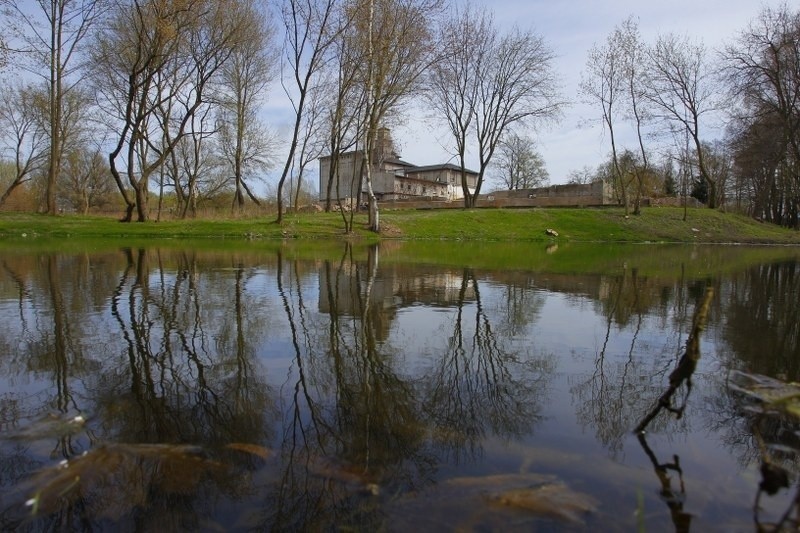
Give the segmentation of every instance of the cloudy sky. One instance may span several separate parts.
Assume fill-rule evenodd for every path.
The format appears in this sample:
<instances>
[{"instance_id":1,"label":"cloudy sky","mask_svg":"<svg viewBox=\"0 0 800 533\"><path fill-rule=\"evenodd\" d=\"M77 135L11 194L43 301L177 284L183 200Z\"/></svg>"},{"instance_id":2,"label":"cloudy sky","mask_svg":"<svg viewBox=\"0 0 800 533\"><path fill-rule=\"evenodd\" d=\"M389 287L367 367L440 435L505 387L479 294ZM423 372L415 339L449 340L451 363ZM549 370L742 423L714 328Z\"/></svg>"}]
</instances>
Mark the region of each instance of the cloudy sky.
<instances>
[{"instance_id":1,"label":"cloudy sky","mask_svg":"<svg viewBox=\"0 0 800 533\"><path fill-rule=\"evenodd\" d=\"M638 18L640 32L645 43L653 42L657 35L670 32L700 40L712 54L727 43L753 19L757 16L763 5L774 7L779 4L779 0L768 0L762 3L752 0L673 0L669 1L615 0L475 0L485 2L494 13L496 22L502 27L517 25L525 29L530 28L544 37L556 54L555 68L561 79L564 98L572 102L560 123L537 134L538 149L543 156L553 185L566 182L569 172L587 166L594 168L606 158L610 148L599 125L585 124L591 119L597 118L597 111L579 102L578 87L581 73L585 68L588 50L595 44L602 44L613 29L631 14ZM405 160L420 165L442 163L449 160L452 152L446 148L449 140L444 132L438 132L432 125L416 119L418 111L411 110L406 125L393 131L393 136Z\"/></svg>"}]
</instances>

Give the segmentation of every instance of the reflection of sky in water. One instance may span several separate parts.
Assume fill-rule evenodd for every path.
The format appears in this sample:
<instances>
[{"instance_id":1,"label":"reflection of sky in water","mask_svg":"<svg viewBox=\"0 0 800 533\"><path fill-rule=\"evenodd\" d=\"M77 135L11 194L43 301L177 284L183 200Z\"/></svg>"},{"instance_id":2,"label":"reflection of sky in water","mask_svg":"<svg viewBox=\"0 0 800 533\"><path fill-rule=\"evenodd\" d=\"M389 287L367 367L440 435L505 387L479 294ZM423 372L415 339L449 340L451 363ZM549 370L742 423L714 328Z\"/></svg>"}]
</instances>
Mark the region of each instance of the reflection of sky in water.
<instances>
[{"instance_id":1,"label":"reflection of sky in water","mask_svg":"<svg viewBox=\"0 0 800 533\"><path fill-rule=\"evenodd\" d=\"M543 301L534 322L527 325L525 332L510 342L533 353L554 355L557 363L542 413L542 420L519 445L508 446L490 439L484 444L487 449L497 448L491 458L507 467L554 474L584 483L595 491L609 494L609 500L624 506L632 491L650 490L646 497L649 506L660 505L652 500L653 468L631 430L634 418L618 436L619 447L611 451L584 421L576 420L575 385L591 380L598 371L598 359L603 355L602 369L612 381L628 369L631 380L642 380L631 367L650 363L653 369L652 388L666 387L668 377L683 351L690 323L684 317L682 326L665 328L664 318L643 313L622 326L599 315L596 303L585 297L540 290ZM742 513L737 502L751 498L753 477L758 475L753 466L743 473L738 458L720 452L724 445L717 436L709 438L708 427L701 395L709 394L702 387L704 382L719 380L719 361L715 360L717 348L713 326L702 338L700 363L694 377L695 395L687 410L688 423L678 422L683 431L664 441L656 435L651 448L662 465L672 463L674 455L680 457L680 466L690 480L690 494L682 495L692 502L683 509L687 513L700 515L709 507L722 512ZM408 356L435 358L452 330L456 309L417 305L402 309L397 315L394 329ZM481 292L482 304L489 308L502 294L495 285L484 284ZM474 332L475 303L463 307L466 337ZM776 501L765 501L764 505L776 512L782 508ZM679 495L680 479L674 474L671 487ZM626 392L620 389L614 393L623 401ZM626 489L620 489L619 482L630 484Z\"/></svg>"},{"instance_id":2,"label":"reflection of sky in water","mask_svg":"<svg viewBox=\"0 0 800 533\"><path fill-rule=\"evenodd\" d=\"M555 474L575 489L593 494L603 503L596 522L635 525L632 515L641 494L653 528L669 525L668 508L658 494L664 489L640 442L631 432L664 389L685 345L695 301L678 282L629 284L631 280L604 276L537 276L519 273L505 281L503 273L476 275L462 286L464 271L382 267L373 286L373 298L365 299L367 268L334 271L339 277L326 282L318 265L286 263L279 283L274 266L199 269L192 277L170 270L149 272L147 292L128 278L115 293L99 293L83 302L86 291L64 280L60 289L69 316L66 384L74 395L69 409L112 413L116 396L131 395L130 354L140 340L150 351L136 363L152 365L152 380L167 379L155 392L159 402L170 403L172 395L194 398L198 362L203 364L209 389L196 396L217 399L234 412L225 395L242 379L239 349L252 364L245 374L279 411L276 415L253 414L277 426L265 446L280 448L298 397L297 419L307 425L322 417L328 430L342 424L375 423L359 379L367 375L387 390L410 390L412 413L390 414L412 418L423 427L409 428L411 449L419 431L424 452L435 458L432 477L529 472ZM736 529L748 522L759 466L747 444L737 443L727 419L741 416L725 403L725 369L752 358L728 336L726 307L737 287L726 279L720 280L719 307L701 341L701 358L693 379L694 386L683 419L661 415L647 432L647 443L660 464L670 463L678 455L685 482L684 511L694 514L697 525ZM0 278L0 331L4 349L0 356L0 399L17 401L25 415L18 421L21 428L55 406L54 331L51 294L45 282L31 281L30 296L19 301L9 280ZM367 345L362 314L368 300L375 353L368 356L353 347ZM472 434L471 453L456 454L451 448L462 430ZM446 386L458 387L443 398L454 401L449 410L434 405L435 393ZM329 292L335 294L339 328L332 337ZM335 369L332 338L342 342L343 366ZM392 420L382 420L385 439L398 438ZM115 425L114 417L92 423L99 434ZM117 380L120 385L108 397L92 396ZM678 474L670 469L671 490L680 492ZM223 424L208 413L195 424ZM519 376L536 380L527 391L509 389L527 385ZM453 357L458 333L465 353ZM357 437L349 433L342 448L347 451ZM761 502L771 510L780 510L779 501ZM345 410L337 403L348 397L356 398ZM243 346L237 345L237 328L241 328ZM115 285L123 273L111 272ZM308 389L299 394L301 379Z\"/></svg>"}]
</instances>

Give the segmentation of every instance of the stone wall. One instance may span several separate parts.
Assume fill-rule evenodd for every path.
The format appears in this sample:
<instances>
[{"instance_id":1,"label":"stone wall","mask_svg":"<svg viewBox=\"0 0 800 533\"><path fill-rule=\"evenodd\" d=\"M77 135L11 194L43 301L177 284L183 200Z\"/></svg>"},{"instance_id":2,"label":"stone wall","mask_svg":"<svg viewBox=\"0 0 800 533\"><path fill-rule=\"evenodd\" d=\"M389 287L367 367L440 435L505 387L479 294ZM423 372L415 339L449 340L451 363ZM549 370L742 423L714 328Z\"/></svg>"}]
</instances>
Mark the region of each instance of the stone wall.
<instances>
[{"instance_id":1,"label":"stone wall","mask_svg":"<svg viewBox=\"0 0 800 533\"><path fill-rule=\"evenodd\" d=\"M499 208L530 207L575 207L604 206L618 205L610 186L604 182L600 181L585 185L570 184L566 185L557 185L534 189L503 191L480 195L476 207L495 207ZM417 209L432 208L463 208L463 200L446 201L427 199L416 199L406 201L384 202L380 203L381 208Z\"/></svg>"},{"instance_id":2,"label":"stone wall","mask_svg":"<svg viewBox=\"0 0 800 533\"><path fill-rule=\"evenodd\" d=\"M612 187L604 181L597 181L590 184L568 184L529 189L522 189L507 191L498 191L486 196L499 200L535 200L531 205L550 205L554 206L561 205L616 205L618 201L614 198Z\"/></svg>"},{"instance_id":3,"label":"stone wall","mask_svg":"<svg viewBox=\"0 0 800 533\"><path fill-rule=\"evenodd\" d=\"M334 179L333 189L330 197L334 199L338 196L345 200L358 199L358 177L360 173L362 156L360 152L351 152L341 155L338 165L338 174L339 184ZM321 192L321 200L326 197L331 161L331 157L320 158L319 185L319 189Z\"/></svg>"}]
</instances>

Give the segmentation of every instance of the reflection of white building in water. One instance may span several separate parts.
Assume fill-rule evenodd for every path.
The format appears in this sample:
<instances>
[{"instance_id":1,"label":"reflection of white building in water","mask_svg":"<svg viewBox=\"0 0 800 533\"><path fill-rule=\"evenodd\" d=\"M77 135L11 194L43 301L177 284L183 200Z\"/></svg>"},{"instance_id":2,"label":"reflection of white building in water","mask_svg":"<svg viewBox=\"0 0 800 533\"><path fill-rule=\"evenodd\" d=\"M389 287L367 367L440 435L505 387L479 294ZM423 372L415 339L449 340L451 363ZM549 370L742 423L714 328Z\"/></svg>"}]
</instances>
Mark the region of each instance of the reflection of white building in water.
<instances>
[{"instance_id":1,"label":"reflection of white building in water","mask_svg":"<svg viewBox=\"0 0 800 533\"><path fill-rule=\"evenodd\" d=\"M460 167L452 164L417 166L402 160L396 151L388 129L382 128L379 132L376 146L373 151L372 186L378 201L406 200L415 199L452 201L463 199ZM363 150L342 153L338 158L337 170L331 182L330 170L333 161L331 156L320 157L319 187L321 200L326 200L330 181L332 199L349 202L356 198L362 202L366 200L366 184L364 179L360 179L362 171L366 175ZM466 170L467 186L473 193L477 185L477 172ZM361 188L360 195L357 193L360 183Z\"/></svg>"},{"instance_id":2,"label":"reflection of white building in water","mask_svg":"<svg viewBox=\"0 0 800 533\"><path fill-rule=\"evenodd\" d=\"M420 267L410 269L400 266L382 267L373 282L369 302L369 306L381 309L394 309L422 303L438 307L448 307L475 300L475 289L473 281L464 277L464 273L459 271L439 271L420 274ZM347 263L342 271L326 272L326 268L320 269L320 284L319 307L321 312L330 312L335 308L341 313L347 315L359 315L365 304L363 290L369 274L366 264Z\"/></svg>"},{"instance_id":3,"label":"reflection of white building in water","mask_svg":"<svg viewBox=\"0 0 800 533\"><path fill-rule=\"evenodd\" d=\"M369 298L369 308L382 310L369 316L375 323L379 339L387 338L391 324L398 310L402 308L418 304L424 304L431 307L450 307L475 300L476 294L474 284L471 279L466 279L462 271L432 271L420 274L420 267L408 268L401 266L382 267L372 283ZM320 270L319 285L319 311L323 313L334 313L344 316L361 316L367 303L364 291L369 274L369 268L367 264L346 263L341 271L325 266Z\"/></svg>"}]
</instances>

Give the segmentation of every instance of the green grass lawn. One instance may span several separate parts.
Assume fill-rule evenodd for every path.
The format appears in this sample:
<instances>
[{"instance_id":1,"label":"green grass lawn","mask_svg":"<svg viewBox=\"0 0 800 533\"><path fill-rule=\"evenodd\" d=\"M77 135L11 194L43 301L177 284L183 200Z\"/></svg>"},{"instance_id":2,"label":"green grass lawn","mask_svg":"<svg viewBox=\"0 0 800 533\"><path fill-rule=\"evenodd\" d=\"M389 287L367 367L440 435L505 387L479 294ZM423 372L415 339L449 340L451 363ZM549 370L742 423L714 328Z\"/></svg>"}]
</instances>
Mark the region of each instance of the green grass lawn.
<instances>
[{"instance_id":1,"label":"green grass lawn","mask_svg":"<svg viewBox=\"0 0 800 533\"><path fill-rule=\"evenodd\" d=\"M683 210L679 208L646 208L641 215L625 217L622 209L539 208L535 209L493 209L386 212L382 217L386 233L400 238L427 239L506 241L510 240L596 242L687 242L800 244L800 232L757 222L749 218L708 209L690 209L687 213L687 221L683 221ZM554 239L545 233L548 228L558 232L558 237Z\"/></svg>"},{"instance_id":2,"label":"green grass lawn","mask_svg":"<svg viewBox=\"0 0 800 533\"><path fill-rule=\"evenodd\" d=\"M689 209L687 220L683 220L683 208L646 208L641 215L624 216L622 209L567 208L487 209L405 210L384 210L381 214L382 233L377 235L368 231L366 215L356 214L354 233L345 236L342 218L339 213L319 213L287 214L279 226L272 215L256 218L176 220L142 223L123 223L108 217L67 215L55 216L9 213L0 213L0 240L120 239L133 240L172 239L259 240L308 239L355 239L366 242L393 239L414 240L494 241L619 242L674 242L800 244L800 232L758 222L745 217L709 209ZM555 238L545 234L548 228L559 233Z\"/></svg>"}]
</instances>

